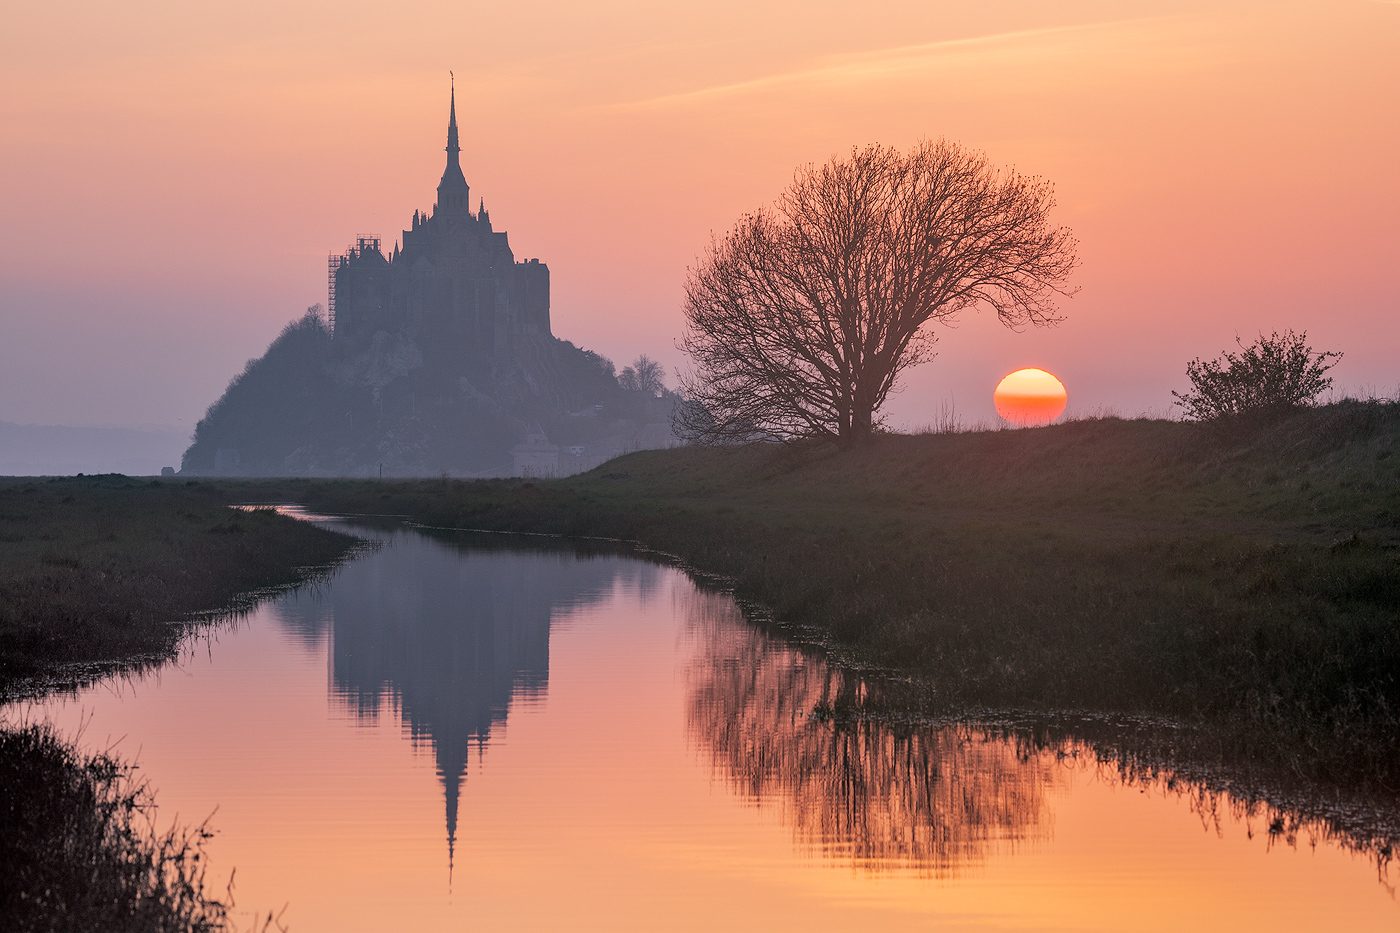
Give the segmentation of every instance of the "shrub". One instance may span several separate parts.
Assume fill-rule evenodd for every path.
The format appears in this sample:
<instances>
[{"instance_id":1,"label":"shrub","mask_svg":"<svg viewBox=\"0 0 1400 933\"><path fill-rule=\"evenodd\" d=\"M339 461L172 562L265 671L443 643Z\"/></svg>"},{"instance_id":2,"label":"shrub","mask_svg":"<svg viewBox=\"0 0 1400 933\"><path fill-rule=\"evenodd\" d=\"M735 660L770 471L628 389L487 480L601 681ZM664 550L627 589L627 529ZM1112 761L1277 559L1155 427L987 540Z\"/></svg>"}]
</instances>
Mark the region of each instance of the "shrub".
<instances>
[{"instance_id":1,"label":"shrub","mask_svg":"<svg viewBox=\"0 0 1400 933\"><path fill-rule=\"evenodd\" d=\"M1198 358L1188 363L1187 372L1193 388L1184 394L1173 391L1176 405L1183 407L1187 420L1210 421L1244 414L1286 411L1313 403L1321 393L1331 387L1333 379L1325 374L1341 359L1342 353L1314 351L1306 342L1306 332L1296 334L1290 330L1265 337L1261 334L1255 343L1247 347L1238 341L1240 353L1225 352L1219 359L1208 361Z\"/></svg>"}]
</instances>

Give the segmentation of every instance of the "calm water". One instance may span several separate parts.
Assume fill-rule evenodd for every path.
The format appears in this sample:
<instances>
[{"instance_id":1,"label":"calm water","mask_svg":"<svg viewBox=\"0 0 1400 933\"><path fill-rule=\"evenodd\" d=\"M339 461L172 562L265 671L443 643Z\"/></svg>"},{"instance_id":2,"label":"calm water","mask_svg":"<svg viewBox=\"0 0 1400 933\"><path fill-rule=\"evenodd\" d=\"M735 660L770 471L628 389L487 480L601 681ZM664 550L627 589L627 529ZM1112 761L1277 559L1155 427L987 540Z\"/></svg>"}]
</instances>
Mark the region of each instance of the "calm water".
<instances>
[{"instance_id":1,"label":"calm water","mask_svg":"<svg viewBox=\"0 0 1400 933\"><path fill-rule=\"evenodd\" d=\"M91 746L115 748L138 763L158 792L162 819L200 820L213 813L212 874L225 878L233 867L240 909L280 910L293 931L666 929L1389 930L1400 927L1400 904L1373 862L1322 842L1272 843L1260 823L1164 789L1125 786L1086 759L1021 749L966 727L895 733L880 725L842 731L807 715L834 692L842 675L747 626L730 599L702 592L681 572L632 559L485 547L480 537L444 540L403 531L378 533L389 545L341 569L329 586L284 596L189 647L179 662L137 679L112 682L7 713L50 719Z\"/></svg>"}]
</instances>

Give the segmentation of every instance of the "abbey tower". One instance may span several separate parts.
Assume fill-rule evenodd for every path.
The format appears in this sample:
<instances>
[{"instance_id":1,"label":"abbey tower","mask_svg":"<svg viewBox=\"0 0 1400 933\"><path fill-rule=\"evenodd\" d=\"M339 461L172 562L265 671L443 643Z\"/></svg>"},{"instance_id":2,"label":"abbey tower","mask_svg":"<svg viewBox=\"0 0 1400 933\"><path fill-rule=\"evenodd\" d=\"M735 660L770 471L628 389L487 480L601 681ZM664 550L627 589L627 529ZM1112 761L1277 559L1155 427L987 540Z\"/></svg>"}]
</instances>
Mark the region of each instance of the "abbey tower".
<instances>
[{"instance_id":1,"label":"abbey tower","mask_svg":"<svg viewBox=\"0 0 1400 933\"><path fill-rule=\"evenodd\" d=\"M415 211L410 226L388 257L381 251L378 238L361 238L354 248L330 260L330 321L335 345L345 357L368 348L377 334L399 335L410 341L422 355L424 366L437 372L446 368L473 381L482 377L488 362L498 374L505 366L539 357L550 335L548 266L535 259L516 263L505 232L494 231L483 201L475 213L471 208L469 187L461 168L454 88L450 100L446 165L437 188L437 200L431 214Z\"/></svg>"}]
</instances>

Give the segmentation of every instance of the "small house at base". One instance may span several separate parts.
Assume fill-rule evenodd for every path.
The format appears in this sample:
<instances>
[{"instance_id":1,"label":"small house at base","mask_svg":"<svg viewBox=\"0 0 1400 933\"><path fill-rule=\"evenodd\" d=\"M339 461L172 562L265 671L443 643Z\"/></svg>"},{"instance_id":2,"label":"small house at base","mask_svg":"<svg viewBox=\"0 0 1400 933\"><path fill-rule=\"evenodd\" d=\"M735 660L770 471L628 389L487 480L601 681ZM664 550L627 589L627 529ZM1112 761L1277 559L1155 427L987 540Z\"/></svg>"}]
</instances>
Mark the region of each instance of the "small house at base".
<instances>
[{"instance_id":1,"label":"small house at base","mask_svg":"<svg viewBox=\"0 0 1400 933\"><path fill-rule=\"evenodd\" d=\"M552 477L557 475L559 470L559 447L550 443L538 423L531 423L527 429L525 442L512 448L515 475L525 477Z\"/></svg>"}]
</instances>

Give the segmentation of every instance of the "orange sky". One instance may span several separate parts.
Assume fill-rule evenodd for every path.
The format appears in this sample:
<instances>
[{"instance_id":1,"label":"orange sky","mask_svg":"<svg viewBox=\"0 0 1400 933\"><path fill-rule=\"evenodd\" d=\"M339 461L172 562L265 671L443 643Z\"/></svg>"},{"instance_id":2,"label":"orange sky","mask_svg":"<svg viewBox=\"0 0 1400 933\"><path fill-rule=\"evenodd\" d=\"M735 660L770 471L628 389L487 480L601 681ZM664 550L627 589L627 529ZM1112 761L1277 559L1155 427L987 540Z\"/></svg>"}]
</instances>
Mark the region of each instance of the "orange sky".
<instances>
[{"instance_id":1,"label":"orange sky","mask_svg":"<svg viewBox=\"0 0 1400 933\"><path fill-rule=\"evenodd\" d=\"M1364 0L1311 3L1071 2L863 4L805 3L413 5L252 2L233 5L55 3L5 6L0 27L0 420L47 423L191 426L248 358L260 354L282 324L325 295L325 255L367 232L393 240L416 208L430 207L443 158L447 70L457 73L465 173L520 257L539 257L552 268L554 333L624 362L643 351L678 366L680 282L711 234L779 193L795 166L874 141L906 146L922 136L946 136L1057 184L1060 219L1078 233L1083 263L1066 323L1053 330L1012 335L977 313L942 334L940 357L912 373L888 409L895 425L927 423L950 398L965 420L992 419L991 391L1002 374L1027 365L1050 369L1067 384L1073 411L1165 412L1189 361L1264 329L1307 328L1316 345L1347 353L1336 373L1341 388L1394 395L1400 387L1400 172L1400 3Z\"/></svg>"}]
</instances>

